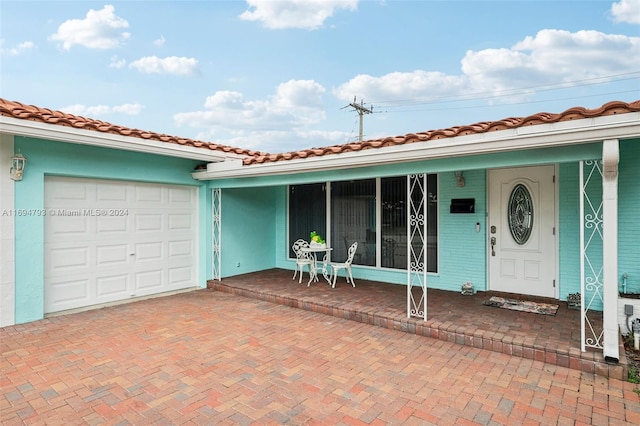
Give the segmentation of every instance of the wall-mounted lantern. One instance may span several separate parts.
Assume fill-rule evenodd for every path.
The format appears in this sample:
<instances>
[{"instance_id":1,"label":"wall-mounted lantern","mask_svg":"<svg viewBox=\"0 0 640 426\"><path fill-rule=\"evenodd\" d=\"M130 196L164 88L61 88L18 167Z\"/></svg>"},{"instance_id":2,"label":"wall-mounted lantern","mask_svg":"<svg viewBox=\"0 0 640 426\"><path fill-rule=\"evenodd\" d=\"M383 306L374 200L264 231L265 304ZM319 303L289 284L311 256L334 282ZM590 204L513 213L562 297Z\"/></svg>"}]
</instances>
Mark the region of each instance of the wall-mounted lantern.
<instances>
[{"instance_id":1,"label":"wall-mounted lantern","mask_svg":"<svg viewBox=\"0 0 640 426\"><path fill-rule=\"evenodd\" d=\"M27 159L19 152L12 157L12 165L10 170L11 180L18 181L22 180L22 176L24 171Z\"/></svg>"}]
</instances>

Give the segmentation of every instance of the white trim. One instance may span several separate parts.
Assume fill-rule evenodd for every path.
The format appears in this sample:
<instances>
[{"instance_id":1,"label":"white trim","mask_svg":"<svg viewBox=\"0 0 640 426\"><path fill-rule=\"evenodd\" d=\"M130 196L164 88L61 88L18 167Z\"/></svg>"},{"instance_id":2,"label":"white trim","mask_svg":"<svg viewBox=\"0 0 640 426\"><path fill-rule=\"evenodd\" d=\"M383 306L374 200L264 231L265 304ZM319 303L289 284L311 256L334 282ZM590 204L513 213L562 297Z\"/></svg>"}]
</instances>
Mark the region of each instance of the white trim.
<instances>
[{"instance_id":1,"label":"white trim","mask_svg":"<svg viewBox=\"0 0 640 426\"><path fill-rule=\"evenodd\" d=\"M606 360L614 360L618 362L620 356L618 343L619 337L619 330L617 316L618 282L618 166L620 158L618 139L608 139L603 141L603 224L603 329L604 334L603 345L603 353Z\"/></svg>"},{"instance_id":2,"label":"white trim","mask_svg":"<svg viewBox=\"0 0 640 426\"><path fill-rule=\"evenodd\" d=\"M334 243L331 238L332 233L331 218L331 185L332 181L324 181L323 184L325 188L325 212L326 234L327 240L329 244L329 247L333 247ZM331 252L327 252L328 257L330 262L331 258Z\"/></svg>"},{"instance_id":3,"label":"white trim","mask_svg":"<svg viewBox=\"0 0 640 426\"><path fill-rule=\"evenodd\" d=\"M14 197L16 183L10 179L11 158L14 154L14 136L2 134L0 138L0 327L15 325L15 218L13 214L15 210Z\"/></svg>"},{"instance_id":4,"label":"white trim","mask_svg":"<svg viewBox=\"0 0 640 426\"><path fill-rule=\"evenodd\" d=\"M427 240L428 204L427 173L407 175L407 297L407 318L417 317L427 321L427 290L428 286L427 261ZM418 236L420 245L417 255L413 247L414 236ZM419 205L414 205L412 193L417 190L420 197ZM414 287L418 288L421 293L417 299L414 294Z\"/></svg>"},{"instance_id":5,"label":"white trim","mask_svg":"<svg viewBox=\"0 0 640 426\"><path fill-rule=\"evenodd\" d=\"M222 247L222 232L221 228L222 224L222 192L221 188L211 188L212 200L212 279L215 280L221 281L222 275L221 253Z\"/></svg>"},{"instance_id":6,"label":"white trim","mask_svg":"<svg viewBox=\"0 0 640 426\"><path fill-rule=\"evenodd\" d=\"M560 168L559 163L554 163L554 191L555 195L554 202L555 210L554 223L555 251L556 256L555 287L555 298L560 298L560 268L561 270L560 261L560 212L561 208L560 201Z\"/></svg>"},{"instance_id":7,"label":"white trim","mask_svg":"<svg viewBox=\"0 0 640 426\"><path fill-rule=\"evenodd\" d=\"M581 303L580 307L581 313L581 351L586 352L586 336L585 305L586 301L585 284L585 241L584 218L584 212L585 204L584 199L585 195L584 182L584 161L580 160L579 163L579 212L580 218L579 222L580 230L579 234L580 256L580 289Z\"/></svg>"},{"instance_id":8,"label":"white trim","mask_svg":"<svg viewBox=\"0 0 640 426\"><path fill-rule=\"evenodd\" d=\"M221 162L227 159L236 159L244 157L236 154L230 154L204 148L199 148L152 140L147 140L137 137L132 137L90 130L79 129L64 126L13 118L0 115L0 125L2 129L2 133L72 143L110 148L190 159L214 162Z\"/></svg>"},{"instance_id":9,"label":"white trim","mask_svg":"<svg viewBox=\"0 0 640 426\"><path fill-rule=\"evenodd\" d=\"M553 290L553 296L546 296L551 298L558 299L560 294L559 287L560 262L559 235L559 216L560 212L559 195L559 185L558 174L559 168L557 163L547 163L533 166L533 168L541 168L552 167L555 178L552 184L554 192L553 203L554 214L552 220L555 233L553 234L554 260L555 270L553 276L555 283ZM491 202L492 195L491 188L491 183L492 179L491 172L496 171L520 170L522 168L506 167L491 168L486 170L486 182L487 186L486 199L487 200L486 231L487 236L485 242L487 249L487 272L486 290L490 291L495 289L492 285L491 263L492 261L490 238L494 235L490 233L492 213L493 213ZM541 203L539 209L543 209Z\"/></svg>"},{"instance_id":10,"label":"white trim","mask_svg":"<svg viewBox=\"0 0 640 426\"><path fill-rule=\"evenodd\" d=\"M324 171L431 159L446 158L464 155L472 155L508 152L518 150L546 148L598 142L604 139L618 138L619 139L640 137L640 112L607 116L548 124L535 125L513 129L448 138L359 151L294 160L281 161L243 166L241 162L235 162L235 169L232 164L225 164L224 168L215 164L208 164L207 170L192 173L193 179L204 180L238 177L250 177Z\"/></svg>"},{"instance_id":11,"label":"white trim","mask_svg":"<svg viewBox=\"0 0 640 426\"><path fill-rule=\"evenodd\" d=\"M375 214L376 222L375 226L376 238L375 245L376 243L375 265L375 269L382 268L382 220L383 222L382 213L382 179L379 177L375 177L375 201Z\"/></svg>"}]
</instances>

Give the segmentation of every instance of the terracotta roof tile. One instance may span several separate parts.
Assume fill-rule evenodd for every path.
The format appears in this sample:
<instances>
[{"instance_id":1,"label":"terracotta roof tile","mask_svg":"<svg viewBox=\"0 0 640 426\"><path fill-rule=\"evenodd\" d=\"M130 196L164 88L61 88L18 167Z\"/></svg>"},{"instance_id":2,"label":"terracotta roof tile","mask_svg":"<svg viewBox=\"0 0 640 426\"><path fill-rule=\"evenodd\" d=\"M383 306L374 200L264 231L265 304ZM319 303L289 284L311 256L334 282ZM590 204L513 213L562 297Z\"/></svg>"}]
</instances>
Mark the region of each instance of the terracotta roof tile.
<instances>
[{"instance_id":1,"label":"terracotta roof tile","mask_svg":"<svg viewBox=\"0 0 640 426\"><path fill-rule=\"evenodd\" d=\"M556 114L543 112L526 117L513 117L491 122L480 122L475 124L428 131L378 139L332 146L321 149L316 148L279 154L256 156L242 160L244 165L260 164L287 160L302 159L314 156L338 154L363 150L450 138L458 136L477 134L495 131L512 129L527 126L552 123L640 111L640 100L629 103L618 101L613 101L605 104L599 108L591 109L580 107L571 108L561 113Z\"/></svg>"},{"instance_id":2,"label":"terracotta roof tile","mask_svg":"<svg viewBox=\"0 0 640 426\"><path fill-rule=\"evenodd\" d=\"M526 126L559 122L640 111L640 100L627 103L619 101L613 101L593 110L582 107L575 107L558 114L543 112L526 117L512 117L490 122L480 122L474 124L427 131L346 144L281 153L271 154L185 138L178 137L119 126L106 122L42 108L0 98L0 115L50 124L65 126L156 141L219 151L245 156L242 164L249 165L285 161L367 150L456 137L517 128Z\"/></svg>"},{"instance_id":3,"label":"terracotta roof tile","mask_svg":"<svg viewBox=\"0 0 640 426\"><path fill-rule=\"evenodd\" d=\"M31 105L26 105L19 102L6 100L0 97L0 115L10 117L86 130L138 138L146 140L152 140L164 143L170 143L179 145L225 152L243 156L253 156L266 155L266 153L185 138L125 127L94 119L78 116Z\"/></svg>"}]
</instances>

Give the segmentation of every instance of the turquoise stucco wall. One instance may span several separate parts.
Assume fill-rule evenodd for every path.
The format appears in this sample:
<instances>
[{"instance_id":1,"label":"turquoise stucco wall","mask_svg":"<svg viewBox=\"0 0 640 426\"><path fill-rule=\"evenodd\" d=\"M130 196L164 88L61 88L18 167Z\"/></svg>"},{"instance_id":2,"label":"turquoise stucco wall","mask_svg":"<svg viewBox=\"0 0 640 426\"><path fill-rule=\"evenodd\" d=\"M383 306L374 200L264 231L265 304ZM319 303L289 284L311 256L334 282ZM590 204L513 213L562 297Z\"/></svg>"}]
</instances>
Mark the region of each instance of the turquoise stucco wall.
<instances>
[{"instance_id":1,"label":"turquoise stucco wall","mask_svg":"<svg viewBox=\"0 0 640 426\"><path fill-rule=\"evenodd\" d=\"M475 290L485 291L487 287L487 275L486 271L487 255L485 242L487 237L487 191L486 172L482 170L464 170L465 187L457 187L454 172L440 173L439 208L440 212L439 241L440 246L439 255L439 273L435 276L428 277L429 287L455 291L460 291L463 283L469 280L473 285ZM475 214L450 214L450 204L452 198L475 198ZM479 232L476 232L476 223L480 224Z\"/></svg>"},{"instance_id":2,"label":"turquoise stucco wall","mask_svg":"<svg viewBox=\"0 0 640 426\"><path fill-rule=\"evenodd\" d=\"M221 276L225 277L274 268L276 264L276 217L277 195L278 191L274 188L262 188L258 190L249 188L222 190L221 235L221 243L223 248L221 254Z\"/></svg>"},{"instance_id":3,"label":"turquoise stucco wall","mask_svg":"<svg viewBox=\"0 0 640 426\"><path fill-rule=\"evenodd\" d=\"M620 285L622 283L622 277L625 272L628 276L627 283L627 292L640 293L640 218L638 212L640 212L640 139L620 142L620 151L619 180L618 192L619 200L619 230L618 237L619 247L618 251L619 261L618 269Z\"/></svg>"},{"instance_id":4,"label":"turquoise stucco wall","mask_svg":"<svg viewBox=\"0 0 640 426\"><path fill-rule=\"evenodd\" d=\"M15 150L19 149L28 160L27 167L22 181L15 183L15 208L39 211L44 208L44 175L54 175L74 177L141 181L158 183L191 185L199 187L199 217L201 234L198 264L199 285L205 286L211 267L210 256L207 255L207 248L211 246L210 216L210 196L205 184L192 179L190 173L198 162L190 160L97 147L65 143L22 137L15 137ZM15 230L16 283L15 288L15 323L22 323L41 319L44 315L44 217L36 215L16 217Z\"/></svg>"},{"instance_id":5,"label":"turquoise stucco wall","mask_svg":"<svg viewBox=\"0 0 640 426\"><path fill-rule=\"evenodd\" d=\"M239 206L249 205L253 209L259 208L272 214L274 219L269 232L273 232L273 263L265 261L265 268L275 267L293 270L295 264L288 256L287 225L287 184L329 181L399 175L410 173L439 173L439 272L428 276L428 287L457 291L465 281L472 281L476 290L487 290L486 255L487 221L487 190L486 169L497 167L511 167L515 165L526 165L559 163L559 214L560 218L559 243L559 296L564 299L568 293L579 291L579 240L578 213L579 209L578 184L578 160L601 157L601 144L595 143L574 148L549 149L427 161L334 171L243 179L229 179L213 181L210 186L226 188L223 192L223 206L227 202L226 195L231 188L246 188L246 192L236 192L234 202ZM402 284L406 283L406 271L401 271L360 266L354 266L354 278ZM476 214L450 214L449 207L452 198L476 198ZM260 265L251 263L247 270L235 267L232 257L226 258L224 276L260 269ZM453 170L464 170L465 187L457 187ZM237 253L238 249L229 246L229 241L224 240L224 249ZM247 231L261 227L257 223L245 226ZM476 223L480 223L480 232L475 231ZM256 194L261 194L261 200L254 200Z\"/></svg>"},{"instance_id":6,"label":"turquoise stucco wall","mask_svg":"<svg viewBox=\"0 0 640 426\"><path fill-rule=\"evenodd\" d=\"M623 275L627 273L627 292L640 292L640 222L637 215L640 210L640 166L640 140L620 141L620 154L618 192L618 282L622 288ZM580 224L579 162L560 164L560 191L559 258L560 300L566 300L567 294L580 292ZM601 242L597 237L591 244L589 255L594 259L594 265L598 274L602 263ZM601 195L601 178L595 177L596 184L588 191L599 204ZM586 265L586 274L589 274L589 265ZM584 238L588 238L588 228Z\"/></svg>"},{"instance_id":7,"label":"turquoise stucco wall","mask_svg":"<svg viewBox=\"0 0 640 426\"><path fill-rule=\"evenodd\" d=\"M486 285L486 274L485 270L486 254L484 241L486 229L486 174L484 170L465 171L466 187L457 187L454 172L447 172L440 174L439 189L440 196L439 207L440 236L439 273L429 274L429 287L458 290L464 281L471 281L477 288L484 289ZM288 258L287 223L287 186L275 187L275 208L276 214L274 230L276 245L275 267L289 269L294 269L294 261ZM354 265L354 278L381 281L400 284L406 284L406 271L386 269ZM476 210L474 214L450 214L449 209L451 198L476 198ZM457 260L462 257L466 260L462 267ZM476 223L480 223L480 232L476 232Z\"/></svg>"},{"instance_id":8,"label":"turquoise stucco wall","mask_svg":"<svg viewBox=\"0 0 640 426\"><path fill-rule=\"evenodd\" d=\"M593 143L572 147L548 148L533 150L528 150L469 156L463 156L413 162L405 162L376 166L367 166L350 169L303 173L297 173L256 177L218 179L209 181L212 188L256 188L268 186L273 187L292 184L299 184L332 181L363 179L380 177L399 176L417 173L428 173L451 172L458 170L480 170L493 168L573 162L583 159L599 158L602 154L601 143Z\"/></svg>"},{"instance_id":9,"label":"turquoise stucco wall","mask_svg":"<svg viewBox=\"0 0 640 426\"><path fill-rule=\"evenodd\" d=\"M559 225L558 229L559 247L559 300L566 300L566 296L571 293L580 292L580 206L579 162L559 164L557 180L559 188Z\"/></svg>"}]
</instances>

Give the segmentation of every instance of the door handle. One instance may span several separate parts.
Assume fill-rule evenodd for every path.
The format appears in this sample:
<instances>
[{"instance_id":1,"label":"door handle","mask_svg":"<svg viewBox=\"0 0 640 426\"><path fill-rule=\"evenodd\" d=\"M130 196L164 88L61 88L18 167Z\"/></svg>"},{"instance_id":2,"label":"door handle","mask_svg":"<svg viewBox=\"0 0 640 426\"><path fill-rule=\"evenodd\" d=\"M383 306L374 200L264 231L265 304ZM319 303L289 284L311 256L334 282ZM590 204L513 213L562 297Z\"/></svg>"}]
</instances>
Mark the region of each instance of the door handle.
<instances>
[{"instance_id":1,"label":"door handle","mask_svg":"<svg viewBox=\"0 0 640 426\"><path fill-rule=\"evenodd\" d=\"M491 237L490 241L491 247L491 255L494 256L495 256L495 249L496 241L496 237Z\"/></svg>"}]
</instances>

